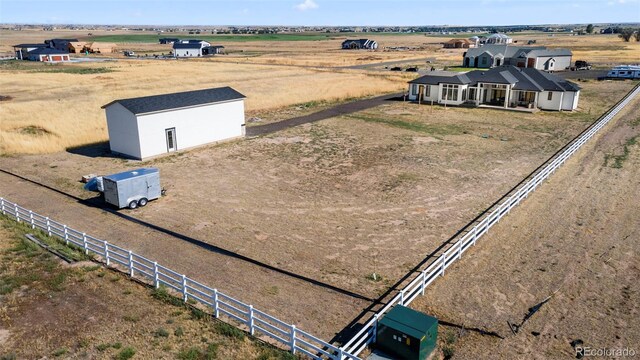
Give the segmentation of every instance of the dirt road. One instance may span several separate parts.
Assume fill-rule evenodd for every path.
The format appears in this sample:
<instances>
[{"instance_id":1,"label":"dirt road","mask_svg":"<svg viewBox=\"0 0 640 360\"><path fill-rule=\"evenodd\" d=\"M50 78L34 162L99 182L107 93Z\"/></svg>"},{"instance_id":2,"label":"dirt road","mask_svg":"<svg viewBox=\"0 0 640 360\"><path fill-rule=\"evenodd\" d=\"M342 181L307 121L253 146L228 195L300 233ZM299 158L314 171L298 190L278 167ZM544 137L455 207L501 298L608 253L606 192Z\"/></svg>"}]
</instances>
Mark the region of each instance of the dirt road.
<instances>
[{"instance_id":1,"label":"dirt road","mask_svg":"<svg viewBox=\"0 0 640 360\"><path fill-rule=\"evenodd\" d=\"M418 299L412 306L449 322L495 332L503 336L504 340L475 333L455 330L459 340L453 346L456 358L464 359L474 357L508 359L520 358L537 359L576 358L575 346L616 349L634 348L637 354L640 341L640 327L638 323L640 286L637 280L640 274L640 204L636 198L640 190L640 148L635 141L640 135L640 100L636 99L618 119L606 127L601 135L585 147L532 196L500 223L459 262L450 269L446 277L435 282L424 297ZM548 299L525 323L521 323L532 307L542 303ZM519 325L517 333L512 332L508 323Z\"/></svg>"}]
</instances>

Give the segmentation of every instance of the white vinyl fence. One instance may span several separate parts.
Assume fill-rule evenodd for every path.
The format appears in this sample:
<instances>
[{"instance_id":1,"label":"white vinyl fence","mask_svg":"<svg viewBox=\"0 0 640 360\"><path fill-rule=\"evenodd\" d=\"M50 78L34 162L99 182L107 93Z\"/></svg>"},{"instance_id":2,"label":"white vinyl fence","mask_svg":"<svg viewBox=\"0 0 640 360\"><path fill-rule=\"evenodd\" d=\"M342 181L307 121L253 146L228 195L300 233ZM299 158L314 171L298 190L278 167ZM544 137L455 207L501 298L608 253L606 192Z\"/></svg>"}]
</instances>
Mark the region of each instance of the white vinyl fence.
<instances>
[{"instance_id":1,"label":"white vinyl fence","mask_svg":"<svg viewBox=\"0 0 640 360\"><path fill-rule=\"evenodd\" d=\"M358 359L357 357L344 352L339 348L276 318L217 290L191 279L186 276L130 251L91 236L27 209L0 197L0 209L3 215L8 215L17 221L28 224L34 229L40 229L50 236L55 236L63 240L68 245L74 245L82 249L87 254L93 255L110 267L129 274L156 287L165 286L181 295L183 301L193 300L210 308L214 316L232 320L246 327L250 334L257 336L264 335L276 341L294 353L301 353L315 359Z\"/></svg>"},{"instance_id":2,"label":"white vinyl fence","mask_svg":"<svg viewBox=\"0 0 640 360\"><path fill-rule=\"evenodd\" d=\"M361 330L354 335L342 348L347 352L356 356L362 352L368 344L374 342L377 326L377 321L385 315L395 304L408 305L419 295L423 295L426 287L430 285L438 276L443 276L446 268L450 266L455 260L460 259L462 254L503 217L508 214L511 209L516 206L533 191L585 143L604 126L640 92L640 83L632 90L625 97L602 116L590 127L554 157L532 177L498 205L494 210L489 213L476 225L464 234L459 237L457 241L432 262L380 310L367 321Z\"/></svg>"}]
</instances>

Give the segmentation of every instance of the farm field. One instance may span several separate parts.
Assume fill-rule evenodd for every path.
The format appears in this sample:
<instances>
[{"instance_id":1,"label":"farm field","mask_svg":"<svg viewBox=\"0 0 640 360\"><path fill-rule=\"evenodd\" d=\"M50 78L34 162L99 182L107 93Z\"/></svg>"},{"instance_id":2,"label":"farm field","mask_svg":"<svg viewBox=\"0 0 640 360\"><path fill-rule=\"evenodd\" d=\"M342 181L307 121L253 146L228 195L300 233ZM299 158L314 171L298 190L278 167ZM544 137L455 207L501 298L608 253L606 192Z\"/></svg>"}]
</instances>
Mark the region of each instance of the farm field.
<instances>
[{"instance_id":1,"label":"farm field","mask_svg":"<svg viewBox=\"0 0 640 360\"><path fill-rule=\"evenodd\" d=\"M446 278L435 282L423 297L417 298L412 307L467 328L477 328L500 334L505 340L457 329L441 329L454 335L449 345L456 359L465 359L480 353L496 359L531 358L576 358L576 353L571 343L594 349L636 349L640 339L640 330L636 321L640 310L637 300L640 289L637 281L640 267L639 249L640 207L635 198L640 190L640 109L637 98L616 122L607 126L604 133L584 148L531 197L499 224L462 259L450 268ZM516 334L512 333L507 322L519 325L532 307L551 297L522 325Z\"/></svg>"},{"instance_id":2,"label":"farm field","mask_svg":"<svg viewBox=\"0 0 640 360\"><path fill-rule=\"evenodd\" d=\"M2 168L54 187L100 207L100 200L91 200L92 194L81 190L80 177L90 172L105 174L141 166L159 166L168 196L141 209L121 212L123 216L113 216L94 208L84 210L81 221L75 214L79 205L71 199L57 204L43 204L39 198L47 195L3 174L0 179L7 197L39 212L59 217L93 234L175 266L203 281L271 311L287 320L314 330L329 338L367 305L365 299L374 299L405 272L590 123L634 85L629 82L583 82L582 111L573 113L538 112L534 114L485 109L448 108L393 102L361 112L243 141L211 146L145 162L129 161L109 157L101 147L37 156L8 156L1 159ZM194 239L358 295L358 297L288 280L287 276L239 266L237 261L135 224L122 225L127 216L172 231L189 239ZM290 296L303 293L316 295L302 304ZM370 281L373 273L383 276L383 281ZM308 314L309 308L327 312Z\"/></svg>"},{"instance_id":3,"label":"farm field","mask_svg":"<svg viewBox=\"0 0 640 360\"><path fill-rule=\"evenodd\" d=\"M115 359L142 358L173 358L184 359L213 358L236 359L295 359L291 354L258 341L224 323L213 321L203 313L182 305L180 300L173 301L163 290L154 290L130 281L123 275L84 259L84 254L70 250L65 253L78 261L68 265L26 239L25 235L32 231L29 227L20 225L5 217L0 217L0 252L3 260L0 273L0 359L69 358Z\"/></svg>"},{"instance_id":4,"label":"farm field","mask_svg":"<svg viewBox=\"0 0 640 360\"><path fill-rule=\"evenodd\" d=\"M249 116L265 111L311 102L332 101L398 91L405 88L405 79L399 75L371 76L361 71L336 71L255 65L213 63L209 61L162 61L128 60L124 61L50 66L14 61L0 63L0 84L2 94L11 98L0 103L0 153L41 153L61 151L67 148L107 140L106 120L101 106L116 99L221 86L231 86L247 96L246 107Z\"/></svg>"}]
</instances>

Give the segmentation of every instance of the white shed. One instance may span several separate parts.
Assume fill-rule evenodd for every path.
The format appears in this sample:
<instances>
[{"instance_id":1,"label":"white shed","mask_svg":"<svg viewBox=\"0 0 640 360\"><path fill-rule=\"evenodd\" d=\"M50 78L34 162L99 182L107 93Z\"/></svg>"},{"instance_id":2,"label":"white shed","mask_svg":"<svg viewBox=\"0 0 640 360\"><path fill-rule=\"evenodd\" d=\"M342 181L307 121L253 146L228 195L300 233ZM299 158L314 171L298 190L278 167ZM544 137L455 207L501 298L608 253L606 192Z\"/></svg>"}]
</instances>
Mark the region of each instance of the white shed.
<instances>
[{"instance_id":1,"label":"white shed","mask_svg":"<svg viewBox=\"0 0 640 360\"><path fill-rule=\"evenodd\" d=\"M134 159L143 159L179 150L183 150L210 143L244 136L245 119L244 114L244 95L229 87L224 87L176 93L117 100L102 106L106 113L110 147L111 151Z\"/></svg>"}]
</instances>

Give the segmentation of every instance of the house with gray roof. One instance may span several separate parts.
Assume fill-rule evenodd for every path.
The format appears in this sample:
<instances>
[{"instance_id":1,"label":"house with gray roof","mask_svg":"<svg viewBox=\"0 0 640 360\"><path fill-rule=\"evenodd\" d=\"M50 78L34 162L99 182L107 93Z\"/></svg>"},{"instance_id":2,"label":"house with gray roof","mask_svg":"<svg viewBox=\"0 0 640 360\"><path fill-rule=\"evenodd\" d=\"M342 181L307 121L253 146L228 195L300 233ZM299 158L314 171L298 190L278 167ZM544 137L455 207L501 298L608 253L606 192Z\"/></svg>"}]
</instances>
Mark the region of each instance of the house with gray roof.
<instances>
[{"instance_id":1,"label":"house with gray roof","mask_svg":"<svg viewBox=\"0 0 640 360\"><path fill-rule=\"evenodd\" d=\"M375 40L367 39L348 39L342 42L342 49L362 49L375 50L378 48L378 44Z\"/></svg>"},{"instance_id":2,"label":"house with gray roof","mask_svg":"<svg viewBox=\"0 0 640 360\"><path fill-rule=\"evenodd\" d=\"M203 40L192 39L187 40L180 40L172 43L174 57L178 58L185 57L197 57L201 56L206 55L202 50L212 45L208 42Z\"/></svg>"},{"instance_id":3,"label":"house with gray roof","mask_svg":"<svg viewBox=\"0 0 640 360\"><path fill-rule=\"evenodd\" d=\"M545 47L523 47L504 45L485 45L478 48L469 49L463 56L463 67L490 68L505 65L512 65L524 68L533 68L546 71L560 71L568 69L571 65L572 52L567 49L549 49Z\"/></svg>"},{"instance_id":4,"label":"house with gray roof","mask_svg":"<svg viewBox=\"0 0 640 360\"><path fill-rule=\"evenodd\" d=\"M199 90L115 100L101 107L105 110L111 151L129 158L144 159L168 153L244 136L245 119L244 112L244 95L229 87L221 87Z\"/></svg>"},{"instance_id":5,"label":"house with gray roof","mask_svg":"<svg viewBox=\"0 0 640 360\"><path fill-rule=\"evenodd\" d=\"M496 33L490 35L486 37L486 44L509 44L513 42L512 38L505 34L500 33Z\"/></svg>"},{"instance_id":6,"label":"house with gray roof","mask_svg":"<svg viewBox=\"0 0 640 360\"><path fill-rule=\"evenodd\" d=\"M580 87L576 84L552 74L533 68L521 68L508 65L493 68L489 70L476 70L465 73L446 73L428 74L413 80L409 82L409 100L421 102L449 105L457 105L486 106L508 108L524 107L530 109L539 109L560 111L564 110L571 111L577 109L580 92Z\"/></svg>"}]
</instances>

